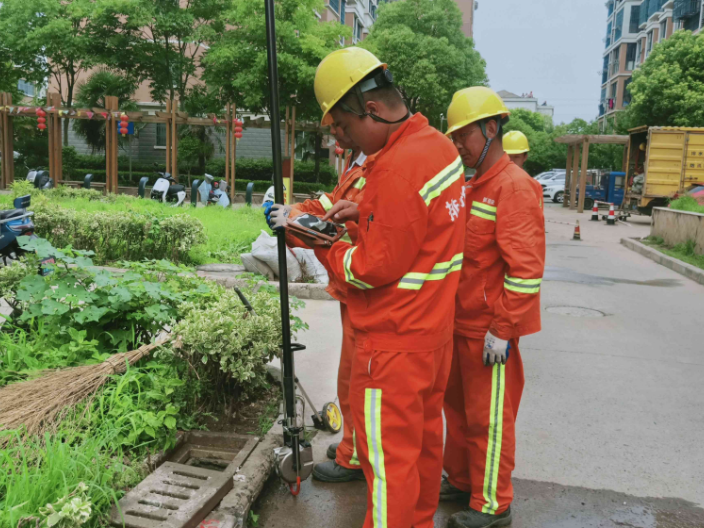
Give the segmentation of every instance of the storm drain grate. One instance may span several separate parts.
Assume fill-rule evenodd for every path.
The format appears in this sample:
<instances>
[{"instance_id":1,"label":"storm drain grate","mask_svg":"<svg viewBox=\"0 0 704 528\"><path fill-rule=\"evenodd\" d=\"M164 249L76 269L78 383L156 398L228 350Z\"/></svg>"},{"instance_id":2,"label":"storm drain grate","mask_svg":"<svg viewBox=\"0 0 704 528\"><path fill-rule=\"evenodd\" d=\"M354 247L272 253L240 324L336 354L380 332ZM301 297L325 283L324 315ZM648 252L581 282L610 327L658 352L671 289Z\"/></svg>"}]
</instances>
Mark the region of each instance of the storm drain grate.
<instances>
[{"instance_id":1,"label":"storm drain grate","mask_svg":"<svg viewBox=\"0 0 704 528\"><path fill-rule=\"evenodd\" d=\"M201 445L189 446L188 442L177 451L176 457L180 462L166 461L119 501L119 507L113 510L111 521L113 525L128 528L194 528L206 517L233 487L233 476L257 444L258 438L238 437L243 440L236 451L225 449L220 446L210 449Z\"/></svg>"}]
</instances>

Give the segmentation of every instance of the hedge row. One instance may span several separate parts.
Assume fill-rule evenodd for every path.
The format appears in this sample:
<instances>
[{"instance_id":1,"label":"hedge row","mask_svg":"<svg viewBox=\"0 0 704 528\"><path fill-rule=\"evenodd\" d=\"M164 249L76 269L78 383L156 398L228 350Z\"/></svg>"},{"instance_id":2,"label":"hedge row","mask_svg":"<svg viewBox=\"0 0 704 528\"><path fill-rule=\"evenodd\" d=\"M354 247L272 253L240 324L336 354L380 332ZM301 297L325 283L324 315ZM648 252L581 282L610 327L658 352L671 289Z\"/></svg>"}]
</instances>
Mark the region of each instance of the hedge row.
<instances>
[{"instance_id":1,"label":"hedge row","mask_svg":"<svg viewBox=\"0 0 704 528\"><path fill-rule=\"evenodd\" d=\"M176 262L184 261L193 246L207 241L203 225L200 220L188 214L164 214L140 213L133 211L105 211L93 212L59 207L52 203L53 195L74 194L81 197L114 200L114 196L102 197L99 193L83 190L77 192L60 188L40 193L34 192L30 209L34 211L35 233L50 241L55 248L70 246L76 249L95 251L95 264L101 264L122 260L167 259ZM33 187L24 180L13 183L12 194L18 196L32 192ZM120 197L124 199L139 199Z\"/></svg>"},{"instance_id":2,"label":"hedge row","mask_svg":"<svg viewBox=\"0 0 704 528\"><path fill-rule=\"evenodd\" d=\"M74 170L71 175L67 175L66 180L71 181L83 182L85 175L89 173L93 174L93 183L104 183L106 178L105 175L105 170ZM331 192L334 186L311 183L307 183L296 180L294 187L295 193L307 194L322 191ZM154 184L156 180L156 176L148 173L133 173L130 181L129 174L118 174L118 181L119 185L136 187L141 177L146 176L150 178L147 186L149 187ZM271 181L254 181L254 192L263 193L272 185ZM245 192L247 185L250 181L237 178L235 186L236 190L240 192ZM187 180L181 176L181 183L187 186ZM191 181L203 178L191 176Z\"/></svg>"},{"instance_id":3,"label":"hedge row","mask_svg":"<svg viewBox=\"0 0 704 528\"><path fill-rule=\"evenodd\" d=\"M63 173L74 179L82 179L82 175L89 173L96 175L105 171L105 156L78 155L73 147L65 147L63 151ZM273 170L273 161L268 159L237 158L236 163L236 178L251 181L271 181ZM319 177L316 182L315 171L315 166L313 162L295 162L295 181L303 183L318 183L324 185L334 185L337 180L337 175L333 167L328 164L326 160L321 160ZM157 163L132 162L132 177L131 181L138 182L141 177L146 175L156 179L156 172L165 172L165 164ZM218 158L207 162L204 171L218 178L225 178L225 159ZM129 167L129 159L121 155L118 159L118 168L120 180L128 181ZM179 173L184 175L189 173L196 178L203 176L197 167L190 167L185 164L179 164Z\"/></svg>"}]
</instances>

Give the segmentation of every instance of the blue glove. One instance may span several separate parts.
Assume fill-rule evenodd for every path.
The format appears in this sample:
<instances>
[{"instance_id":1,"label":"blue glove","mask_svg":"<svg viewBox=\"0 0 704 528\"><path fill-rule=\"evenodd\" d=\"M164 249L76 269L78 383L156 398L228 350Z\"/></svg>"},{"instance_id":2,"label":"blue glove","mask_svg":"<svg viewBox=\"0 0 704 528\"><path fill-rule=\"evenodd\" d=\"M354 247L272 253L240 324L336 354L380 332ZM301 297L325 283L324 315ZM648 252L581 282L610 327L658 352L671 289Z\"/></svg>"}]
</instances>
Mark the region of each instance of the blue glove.
<instances>
[{"instance_id":1,"label":"blue glove","mask_svg":"<svg viewBox=\"0 0 704 528\"><path fill-rule=\"evenodd\" d=\"M268 224L271 229L272 228L270 216L272 207L273 207L274 203L273 201L268 201L263 203L263 209L267 224Z\"/></svg>"}]
</instances>

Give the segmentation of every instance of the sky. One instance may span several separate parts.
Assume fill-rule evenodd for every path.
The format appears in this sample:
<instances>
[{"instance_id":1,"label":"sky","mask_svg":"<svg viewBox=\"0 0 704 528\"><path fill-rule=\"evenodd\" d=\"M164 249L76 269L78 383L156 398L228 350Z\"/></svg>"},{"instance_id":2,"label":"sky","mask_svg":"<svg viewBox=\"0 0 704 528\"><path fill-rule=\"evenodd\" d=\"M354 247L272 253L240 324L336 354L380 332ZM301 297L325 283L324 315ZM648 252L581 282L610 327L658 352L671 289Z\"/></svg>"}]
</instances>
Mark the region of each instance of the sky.
<instances>
[{"instance_id":1,"label":"sky","mask_svg":"<svg viewBox=\"0 0 704 528\"><path fill-rule=\"evenodd\" d=\"M495 90L506 90L520 95L531 91L541 104L546 101L555 107L554 124L569 122L577 117L590 121L597 117L601 86L600 70L602 66L607 13L604 0L479 0L479 8L475 11L474 36L476 47L486 61L490 86Z\"/></svg>"}]
</instances>

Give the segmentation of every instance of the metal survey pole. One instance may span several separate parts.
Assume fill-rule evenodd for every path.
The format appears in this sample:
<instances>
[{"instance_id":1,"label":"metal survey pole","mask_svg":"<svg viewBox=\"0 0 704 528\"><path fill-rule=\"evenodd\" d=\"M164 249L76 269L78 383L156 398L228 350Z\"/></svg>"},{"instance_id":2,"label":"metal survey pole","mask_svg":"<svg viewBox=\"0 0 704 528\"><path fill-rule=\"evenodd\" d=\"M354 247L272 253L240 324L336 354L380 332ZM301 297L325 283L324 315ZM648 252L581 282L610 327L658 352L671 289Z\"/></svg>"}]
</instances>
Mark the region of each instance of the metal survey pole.
<instances>
[{"instance_id":1,"label":"metal survey pole","mask_svg":"<svg viewBox=\"0 0 704 528\"><path fill-rule=\"evenodd\" d=\"M284 438L287 445L291 446L298 467L299 441L299 431L296 423L294 362L291 341L289 311L289 304L285 232L282 228L277 231L282 329L282 357L285 410ZM268 79L270 91L270 107L272 150L274 175L275 203L284 204L280 127L279 96L275 22L274 11L274 0L265 0L265 6L268 66Z\"/></svg>"}]
</instances>

